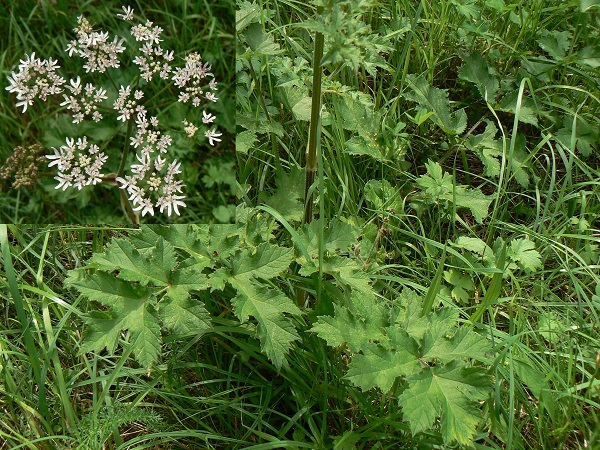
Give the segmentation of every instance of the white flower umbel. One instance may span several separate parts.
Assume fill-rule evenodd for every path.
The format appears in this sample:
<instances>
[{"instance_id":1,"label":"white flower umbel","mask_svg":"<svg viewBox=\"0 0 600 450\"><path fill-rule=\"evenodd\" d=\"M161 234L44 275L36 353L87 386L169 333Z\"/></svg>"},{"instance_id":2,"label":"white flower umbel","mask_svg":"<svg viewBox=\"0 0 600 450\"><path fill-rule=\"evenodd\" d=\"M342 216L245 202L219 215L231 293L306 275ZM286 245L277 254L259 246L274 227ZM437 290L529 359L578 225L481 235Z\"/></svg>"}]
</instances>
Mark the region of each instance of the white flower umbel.
<instances>
[{"instance_id":1,"label":"white flower umbel","mask_svg":"<svg viewBox=\"0 0 600 450\"><path fill-rule=\"evenodd\" d=\"M126 190L129 195L129 199L133 204L133 211L141 211L142 217L149 213L154 216L154 208L159 208L162 214L166 208L169 217L173 211L180 216L179 206L185 207L184 199L186 195L180 195L184 186L183 182L175 178L181 173L180 168L181 164L176 160L165 166L165 160L158 155L151 155L144 157L139 154L135 156L140 163L131 166L132 175L116 178L120 188Z\"/></svg>"},{"instance_id":2,"label":"white flower umbel","mask_svg":"<svg viewBox=\"0 0 600 450\"><path fill-rule=\"evenodd\" d=\"M200 55L194 52L185 57L186 64L185 67L178 68L174 70L172 78L176 86L180 88L179 101L183 103L191 102L194 107L198 107L204 98L215 102L217 99L211 91L217 89L216 82L213 75L210 71L212 67L207 63L203 64ZM205 78L211 78L207 84Z\"/></svg>"},{"instance_id":3,"label":"white flower umbel","mask_svg":"<svg viewBox=\"0 0 600 450\"><path fill-rule=\"evenodd\" d=\"M171 135L162 135L157 129L159 122L156 117L151 117L148 121L146 110L137 114L135 135L131 137L131 145L138 150L136 156L137 163L130 166L132 175L116 178L120 188L126 190L134 206L133 211L141 211L142 217L148 213L154 216L154 208L160 208L161 214L166 210L169 217L173 210L179 216L178 206L186 206L183 200L186 195L180 195L184 186L182 181L176 180L176 176L181 173L180 166L182 165L175 160L167 165L166 160L160 155L166 153L172 142Z\"/></svg>"},{"instance_id":4,"label":"white flower umbel","mask_svg":"<svg viewBox=\"0 0 600 450\"><path fill-rule=\"evenodd\" d=\"M54 177L59 183L56 187L56 189L62 188L64 190L71 186L77 187L80 191L84 186L99 183L104 175L99 172L108 158L95 143L88 146L87 137L78 138L76 143L73 138L66 138L66 144L57 149L53 147L54 155L46 155L46 158L50 159L49 167L56 165L58 169L58 176Z\"/></svg>"},{"instance_id":5,"label":"white flower umbel","mask_svg":"<svg viewBox=\"0 0 600 450\"><path fill-rule=\"evenodd\" d=\"M137 101L141 100L144 95L143 91L137 89L134 93L134 99L129 99L132 91L130 86L121 86L119 90L119 95L113 105L114 109L120 114L116 119L124 122L136 114L141 112L145 113L146 109L143 105L138 105Z\"/></svg>"},{"instance_id":6,"label":"white flower umbel","mask_svg":"<svg viewBox=\"0 0 600 450\"><path fill-rule=\"evenodd\" d=\"M108 67L116 68L120 67L120 62L117 56L125 50L123 44L125 39L119 39L115 36L112 42L108 42L109 36L108 32L101 32L93 31L93 27L85 17L79 15L78 20L78 25L74 30L77 35L77 40L74 40L69 43L66 50L71 57L74 52L87 61L82 67L88 72L99 72L104 73Z\"/></svg>"},{"instance_id":7,"label":"white flower umbel","mask_svg":"<svg viewBox=\"0 0 600 450\"><path fill-rule=\"evenodd\" d=\"M44 60L35 57L35 52L20 61L19 72L13 72L7 77L10 84L4 89L17 94L17 107L23 106L23 114L29 106L33 105L34 99L38 98L45 102L49 95L55 95L62 92L61 86L65 83L65 79L56 74L56 69L61 68L57 64L58 61L50 59Z\"/></svg>"},{"instance_id":8,"label":"white flower umbel","mask_svg":"<svg viewBox=\"0 0 600 450\"><path fill-rule=\"evenodd\" d=\"M71 79L70 84L65 87L71 91L71 95L63 94L64 100L60 105L65 106L73 112L73 123L81 123L86 116L91 116L95 122L99 122L104 117L98 110L98 104L107 99L106 90L101 87L97 88L89 82L82 88L79 75L76 80Z\"/></svg>"},{"instance_id":9,"label":"white flower umbel","mask_svg":"<svg viewBox=\"0 0 600 450\"><path fill-rule=\"evenodd\" d=\"M131 34L135 37L136 41L145 43L139 48L142 55L138 56L132 61L140 67L141 75L147 82L151 81L154 74L157 72L162 79L168 79L172 69L169 63L174 60L174 51L166 51L160 46L161 38L162 28L158 27L152 27L153 23L147 20L146 25L139 25L132 27Z\"/></svg>"},{"instance_id":10,"label":"white flower umbel","mask_svg":"<svg viewBox=\"0 0 600 450\"><path fill-rule=\"evenodd\" d=\"M190 138L203 133L212 147L222 140L215 123L217 117L208 111L206 105L217 101L217 84L210 65L202 61L200 54L192 53L185 57L183 66L176 68L174 52L163 47L162 28L148 21L130 27L132 54L130 58L139 68L139 74L135 74L134 81L122 81L116 100L112 103L114 116L106 106L109 95L95 73L89 82L75 73L69 83L55 72L59 69L57 60L36 58L35 52L21 60L18 69L8 77L9 86L5 89L17 95L17 105L25 112L38 98L45 102L49 96L62 94L61 106L69 111L75 124L90 120L99 122L109 115L122 122L131 121L125 129L126 145L103 143L103 147L113 148L121 159L116 180L120 188L126 191L132 207L142 215L154 214L157 208L162 213L180 215L180 207L185 207L184 183L176 178L181 174L181 163L167 157L173 141L172 135L160 131L158 118L145 109L151 105L167 105L164 101L155 102L153 83L158 82L167 87L159 87L160 93L168 93L174 84L177 88L176 99L203 113L193 113L194 121L183 120L183 131ZM46 156L50 167L54 166L58 169L56 190L74 187L80 190L85 186L102 182L104 176L101 172L107 157L96 144L90 144L87 137L65 139L67 143ZM125 72L118 78L106 69L120 69L120 56L125 50L124 39L95 28L85 17L79 16L74 30L76 37L65 47L69 57L79 56L86 73L104 72L114 86L114 79L123 80L130 72ZM135 18L132 6L122 6L122 11L115 15L119 19L130 22ZM135 157L129 169L126 164L130 156L129 149L135 151ZM111 139L123 135L117 131ZM131 208L126 206L130 217Z\"/></svg>"}]
</instances>

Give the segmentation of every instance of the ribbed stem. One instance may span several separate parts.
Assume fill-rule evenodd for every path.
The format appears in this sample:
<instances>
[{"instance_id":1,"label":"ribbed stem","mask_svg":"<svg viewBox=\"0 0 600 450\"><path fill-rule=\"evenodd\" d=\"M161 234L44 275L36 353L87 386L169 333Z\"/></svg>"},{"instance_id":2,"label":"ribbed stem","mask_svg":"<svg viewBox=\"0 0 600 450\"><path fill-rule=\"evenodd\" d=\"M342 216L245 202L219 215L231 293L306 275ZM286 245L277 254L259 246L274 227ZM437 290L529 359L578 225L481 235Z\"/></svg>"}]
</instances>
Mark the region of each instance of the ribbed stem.
<instances>
[{"instance_id":1,"label":"ribbed stem","mask_svg":"<svg viewBox=\"0 0 600 450\"><path fill-rule=\"evenodd\" d=\"M312 187L315 180L318 167L319 157L318 153L320 128L320 122L322 87L322 74L321 61L323 57L324 45L324 35L318 31L315 36L315 44L313 58L313 72L312 93L311 114L308 145L306 153L305 172L305 193L304 197L305 203L304 218L304 223L310 223L313 219L313 191ZM297 301L300 306L308 306L306 290L299 290L297 296ZM317 289L317 298L320 298L320 293L321 289L320 278L322 274L321 264L319 264L319 275L313 275L313 280L315 281ZM321 15L323 11L323 7L317 7L317 16ZM320 255L319 262L321 263L322 252L320 250ZM319 188L322 189L322 182Z\"/></svg>"},{"instance_id":2,"label":"ribbed stem","mask_svg":"<svg viewBox=\"0 0 600 450\"><path fill-rule=\"evenodd\" d=\"M323 33L317 32L315 38L315 43L313 59L313 73L311 114L308 145L307 149L305 169L306 176L305 181L305 202L304 223L310 223L313 218L313 195L310 189L315 180L318 163L317 146L318 148L318 135L320 132L320 122L322 86L322 74L321 61L323 57L324 41ZM317 10L317 15L322 14L324 8L320 7Z\"/></svg>"}]
</instances>

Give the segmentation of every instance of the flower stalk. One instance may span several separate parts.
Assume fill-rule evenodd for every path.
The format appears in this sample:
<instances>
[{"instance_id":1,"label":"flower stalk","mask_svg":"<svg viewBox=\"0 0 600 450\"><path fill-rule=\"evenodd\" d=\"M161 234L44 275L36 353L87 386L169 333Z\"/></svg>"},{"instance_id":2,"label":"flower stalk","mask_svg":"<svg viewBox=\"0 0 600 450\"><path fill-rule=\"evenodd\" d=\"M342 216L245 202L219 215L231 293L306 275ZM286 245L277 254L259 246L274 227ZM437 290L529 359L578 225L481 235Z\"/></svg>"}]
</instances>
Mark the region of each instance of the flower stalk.
<instances>
[{"instance_id":1,"label":"flower stalk","mask_svg":"<svg viewBox=\"0 0 600 450\"><path fill-rule=\"evenodd\" d=\"M313 71L311 113L309 132L309 137L306 154L305 171L305 207L303 219L303 223L311 223L314 217L313 205L314 186L317 170L319 170L319 193L323 195L322 158L320 152L321 112L322 98L322 62L324 50L324 34L316 31L313 58ZM313 279L316 285L317 303L321 296L321 289L323 250L322 244L323 240L323 202L320 201L320 215L321 225L319 229L319 270L318 275L313 275ZM307 291L300 290L297 295L297 303L301 306L308 306ZM321 16L324 7L319 6L316 15Z\"/></svg>"}]
</instances>

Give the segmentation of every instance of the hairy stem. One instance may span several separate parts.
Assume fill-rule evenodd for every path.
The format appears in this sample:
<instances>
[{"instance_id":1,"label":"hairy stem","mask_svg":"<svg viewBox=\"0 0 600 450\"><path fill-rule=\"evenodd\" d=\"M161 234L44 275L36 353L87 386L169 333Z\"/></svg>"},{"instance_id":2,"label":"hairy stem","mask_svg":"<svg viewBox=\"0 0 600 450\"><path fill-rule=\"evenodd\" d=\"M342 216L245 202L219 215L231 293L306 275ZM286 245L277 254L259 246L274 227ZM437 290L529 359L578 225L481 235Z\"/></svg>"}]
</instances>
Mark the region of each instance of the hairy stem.
<instances>
[{"instance_id":1,"label":"hairy stem","mask_svg":"<svg viewBox=\"0 0 600 450\"><path fill-rule=\"evenodd\" d=\"M313 74L312 93L311 114L309 134L309 139L307 147L305 169L305 193L304 197L305 203L304 218L304 223L310 223L313 219L313 191L312 187L315 180L317 170L320 157L318 153L319 142L322 87L322 76L321 61L323 57L324 37L322 33L317 32L315 36L315 45L313 57ZM321 214L321 221L319 247L319 276L312 275L317 287L317 299L320 298L322 269L322 237L324 222ZM306 291L298 291L297 301L300 306L308 306ZM320 16L323 11L323 7L317 7L317 15ZM322 175L319 182L322 195ZM323 206L323 202L320 202L322 211Z\"/></svg>"}]
</instances>

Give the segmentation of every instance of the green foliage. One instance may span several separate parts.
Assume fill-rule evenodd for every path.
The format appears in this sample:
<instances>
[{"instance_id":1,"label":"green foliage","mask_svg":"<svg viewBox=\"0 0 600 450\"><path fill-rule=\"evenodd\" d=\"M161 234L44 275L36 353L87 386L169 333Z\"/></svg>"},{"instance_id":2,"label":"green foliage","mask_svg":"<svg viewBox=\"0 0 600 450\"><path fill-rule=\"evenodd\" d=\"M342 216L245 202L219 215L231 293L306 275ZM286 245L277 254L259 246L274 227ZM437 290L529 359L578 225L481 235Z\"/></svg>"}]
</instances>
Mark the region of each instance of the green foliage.
<instances>
[{"instance_id":1,"label":"green foliage","mask_svg":"<svg viewBox=\"0 0 600 450\"><path fill-rule=\"evenodd\" d=\"M304 211L304 182L305 178L304 171L297 167L292 167L287 173L281 169L276 173L276 180L277 186L286 187L278 189L273 193L267 196L264 202L267 205L277 210L286 220L301 222Z\"/></svg>"},{"instance_id":2,"label":"green foliage","mask_svg":"<svg viewBox=\"0 0 600 450\"><path fill-rule=\"evenodd\" d=\"M472 54L463 58L464 63L459 69L458 74L461 79L474 83L476 86L483 99L490 103L494 103L499 90L499 82L494 70L490 68L486 60L480 54Z\"/></svg>"},{"instance_id":3,"label":"green foliage","mask_svg":"<svg viewBox=\"0 0 600 450\"><path fill-rule=\"evenodd\" d=\"M335 347L345 344L351 358L347 378L364 391L377 387L386 393L396 386L395 393L399 390L398 401L413 433L424 431L434 426L436 419L441 416L441 428L445 443L457 442L464 445L472 444L476 425L481 422L483 416L476 406L477 402L486 398L490 388L490 381L483 368L469 365L468 360L473 359L485 360L490 347L485 338L467 328L457 326L458 312L450 307L440 309L431 315L423 316L422 311L423 297L406 288L396 301L393 309L387 313L375 298L353 296L343 305L336 305L334 316L321 316L311 330Z\"/></svg>"},{"instance_id":4,"label":"green foliage","mask_svg":"<svg viewBox=\"0 0 600 450\"><path fill-rule=\"evenodd\" d=\"M496 267L504 271L513 272L522 270L528 273L536 272L543 267L540 253L536 250L535 243L527 237L523 238L513 238L506 244L505 240L501 238L496 239L493 250L481 239L462 236L452 243L454 247L466 250L478 259L470 259L471 264L480 264L485 267ZM504 246L507 246L506 255L509 261L506 265L497 265Z\"/></svg>"},{"instance_id":5,"label":"green foliage","mask_svg":"<svg viewBox=\"0 0 600 450\"><path fill-rule=\"evenodd\" d=\"M468 188L467 186L455 185L453 176L443 170L440 164L436 162L430 161L426 165L428 173L417 178L417 184L422 191L423 195L423 199L418 199L414 205L418 210L422 210L423 205L440 205L447 211L452 211L453 208L460 209L469 209L478 223L482 223L487 216L492 199L481 192L481 190Z\"/></svg>"},{"instance_id":6,"label":"green foliage","mask_svg":"<svg viewBox=\"0 0 600 450\"><path fill-rule=\"evenodd\" d=\"M129 330L132 337L132 351L143 366L149 367L157 360L162 340L160 331L161 325L183 336L191 330L207 329L210 325L208 314L202 303L192 300L190 291L206 288L205 278L184 267L179 268L174 246L161 238L157 239L154 246L141 253L126 239L117 238L112 240L105 253L91 257L88 266L96 271L92 274L82 276L81 271L74 271L66 281L84 295L110 309L106 311L94 311L90 313L88 335L83 351L99 351L106 347L110 352L114 352L122 330ZM152 234L142 231L140 240L148 239ZM113 276L114 271L118 271L117 277Z\"/></svg>"},{"instance_id":7,"label":"green foliage","mask_svg":"<svg viewBox=\"0 0 600 450\"><path fill-rule=\"evenodd\" d=\"M174 337L211 331L211 319L206 307L207 293L219 291L225 295L226 287L231 286L235 292L229 299L239 321L244 323L254 316L262 349L278 368L285 366L292 343L300 338L291 317L303 314L289 295L275 285L266 283L286 271L294 259L302 265L300 273L307 277L318 270L318 259L295 255L292 246L283 247L269 242L272 238L260 228L270 225L246 210L237 225L182 226L167 228L147 226L132 235L131 239L114 238L102 254L96 254L89 260L87 268L73 271L67 282L89 299L99 302L107 310L92 310L87 319L88 327L83 351L115 350L122 330L128 330L131 335L131 349L141 365L149 367L158 361L162 341L161 330L171 332ZM361 266L351 260L339 257L339 252L356 240L355 228L341 222L335 222L326 230L324 247L327 252L323 271L336 279L339 286L365 293L369 290L368 279L361 271ZM304 244L312 256L317 252L315 222L303 229Z\"/></svg>"},{"instance_id":8,"label":"green foliage","mask_svg":"<svg viewBox=\"0 0 600 450\"><path fill-rule=\"evenodd\" d=\"M403 206L399 191L393 188L391 184L386 180L369 180L365 186L365 198L369 204L370 207L377 211L393 210L398 212L403 210Z\"/></svg>"},{"instance_id":9,"label":"green foliage","mask_svg":"<svg viewBox=\"0 0 600 450\"><path fill-rule=\"evenodd\" d=\"M336 66L342 65L351 67L356 73L362 67L371 75L376 75L378 68L388 69L384 55L392 49L390 36L382 36L378 33L374 33L368 23L363 20L376 2L360 0L325 0L318 3L322 10L317 19L304 21L300 26L323 34L325 38L325 49L322 64Z\"/></svg>"},{"instance_id":10,"label":"green foliage","mask_svg":"<svg viewBox=\"0 0 600 450\"><path fill-rule=\"evenodd\" d=\"M488 347L486 340L468 329L457 327L458 312L451 308L444 308L427 317L422 315L422 297L407 289L388 312L377 298L371 278L362 264L346 251L360 240L359 228L336 219L325 227L317 220L300 227L295 245L273 242L274 223L255 211L238 207L238 221L235 225L175 226L168 227L144 226L128 238L113 238L103 253L93 254L85 269L73 270L67 282L86 297L102 305L103 309L92 309L87 316L87 327L82 351L115 350L124 329L130 334L131 350L142 366L149 368L160 360L164 334L177 338L209 332L215 328L211 304L216 297L230 304L240 327L255 329L262 350L278 369L288 366L291 353L301 340L303 334L296 319L307 313L295 304L293 293L284 288L283 280L292 275L292 262L299 266L298 272L308 284L314 275L322 273L325 293L318 299L331 302L333 315L319 315L310 329L334 348L345 344L353 356L346 377L363 390L378 387L387 393L399 379L409 384L397 397L414 434L432 428L436 417L442 416L444 440L468 443L481 416L468 410L473 400L482 400L489 387L482 370L466 365L467 358L482 358ZM433 417L423 417L411 395L433 404ZM451 385L458 393L449 396L444 390ZM319 311L326 311L325 302ZM435 379L436 385L426 388Z\"/></svg>"},{"instance_id":11,"label":"green foliage","mask_svg":"<svg viewBox=\"0 0 600 450\"><path fill-rule=\"evenodd\" d=\"M236 85L237 124L233 118L233 101L224 105L230 132L237 126L237 151L195 155L186 137L173 142L188 185L199 187L194 208L185 208L184 223L221 222L219 226L145 227L141 230L90 226L5 227L0 295L6 307L0 322L0 394L3 404L0 438L10 448L262 448L267 447L340 449L379 448L593 448L598 439L598 366L600 295L598 236L598 77L600 38L596 0L509 3L501 0L291 2L287 0L239 1L236 74L222 84ZM2 189L0 212L7 221L120 222L110 189L83 190L78 198L58 191L46 176L40 191ZM52 2L12 2L8 15L1 13L5 70L34 47L47 56L65 48L77 4L59 0ZM173 41L176 58L196 42L206 57L233 50L233 32L220 19L233 12L233 3L179 1L143 4L149 20L170 25L162 35ZM312 103L313 49L317 29L325 34L327 58L323 70L319 171L314 186L316 220L303 226L304 162ZM44 109L45 120L31 122L6 111L1 142L65 140ZM97 24L115 22L120 3L87 2ZM478 221L466 200L456 202L462 190L484 193L490 202ZM160 123L173 128L188 114L180 107L159 111ZM70 279L98 301L63 285L66 270L76 267ZM153 360L149 371L131 359ZM0 157L10 156L11 147L0 145ZM109 129L96 129L99 137L110 138ZM458 127L464 111L466 129Z\"/></svg>"},{"instance_id":12,"label":"green foliage","mask_svg":"<svg viewBox=\"0 0 600 450\"><path fill-rule=\"evenodd\" d=\"M164 427L164 418L157 413L151 410L134 407L135 408L126 408L118 404L116 407L108 407L103 409L96 414L90 413L83 417L76 433L78 444L75 450L102 450L110 440L112 434L114 429L127 425L136 423L143 426L149 431L157 431Z\"/></svg>"},{"instance_id":13,"label":"green foliage","mask_svg":"<svg viewBox=\"0 0 600 450\"><path fill-rule=\"evenodd\" d=\"M456 112L452 112L447 91L432 86L427 82L423 76L408 75L406 78L407 86L410 90L402 95L408 100L417 103L421 109L420 115L424 113L437 125L445 132L451 135L461 134L466 129L467 123L467 117L464 110L460 110Z\"/></svg>"}]
</instances>

